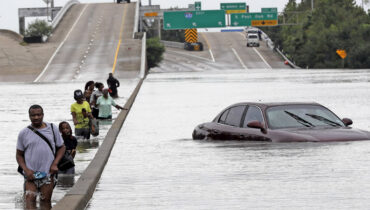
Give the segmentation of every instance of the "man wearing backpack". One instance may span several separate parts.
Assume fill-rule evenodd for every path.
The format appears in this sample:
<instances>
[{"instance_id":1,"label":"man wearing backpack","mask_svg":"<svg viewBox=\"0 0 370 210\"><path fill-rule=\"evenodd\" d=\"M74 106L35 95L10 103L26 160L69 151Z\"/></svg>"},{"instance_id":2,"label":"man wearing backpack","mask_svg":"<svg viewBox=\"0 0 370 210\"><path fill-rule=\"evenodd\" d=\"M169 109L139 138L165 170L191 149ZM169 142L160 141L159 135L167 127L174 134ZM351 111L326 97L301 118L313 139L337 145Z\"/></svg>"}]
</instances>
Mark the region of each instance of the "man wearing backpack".
<instances>
[{"instance_id":1,"label":"man wearing backpack","mask_svg":"<svg viewBox=\"0 0 370 210\"><path fill-rule=\"evenodd\" d=\"M44 114L41 105L32 105L29 109L29 117L31 121L31 125L20 131L17 142L16 159L24 176L24 195L26 203L26 209L36 209L36 200L38 192L40 193L40 205L41 209L51 209L51 198L56 181L56 175L58 171L58 164L65 152L65 147L57 126L43 121Z\"/></svg>"}]
</instances>

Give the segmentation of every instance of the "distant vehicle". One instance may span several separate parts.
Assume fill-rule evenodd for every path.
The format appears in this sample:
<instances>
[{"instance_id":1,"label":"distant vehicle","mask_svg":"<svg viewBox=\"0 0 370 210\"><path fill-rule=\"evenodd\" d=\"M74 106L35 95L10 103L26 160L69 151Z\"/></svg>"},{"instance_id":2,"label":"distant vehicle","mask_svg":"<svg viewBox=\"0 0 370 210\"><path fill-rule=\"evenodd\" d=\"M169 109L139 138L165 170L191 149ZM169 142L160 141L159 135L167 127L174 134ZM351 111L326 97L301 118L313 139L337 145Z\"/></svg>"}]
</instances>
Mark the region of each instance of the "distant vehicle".
<instances>
[{"instance_id":1,"label":"distant vehicle","mask_svg":"<svg viewBox=\"0 0 370 210\"><path fill-rule=\"evenodd\" d=\"M257 34L251 33L252 34L248 34L247 37L247 42L246 46L248 47L253 46L259 47L259 43L258 32Z\"/></svg>"},{"instance_id":2,"label":"distant vehicle","mask_svg":"<svg viewBox=\"0 0 370 210\"><path fill-rule=\"evenodd\" d=\"M321 142L344 141L370 140L370 132L348 127L352 124L352 120L347 118L340 120L335 114L325 107L317 103L238 103L228 107L218 114L212 122L204 123L197 126L194 130L192 135L194 140L200 140L204 139L215 140L240 140L259 141L282 142Z\"/></svg>"}]
</instances>

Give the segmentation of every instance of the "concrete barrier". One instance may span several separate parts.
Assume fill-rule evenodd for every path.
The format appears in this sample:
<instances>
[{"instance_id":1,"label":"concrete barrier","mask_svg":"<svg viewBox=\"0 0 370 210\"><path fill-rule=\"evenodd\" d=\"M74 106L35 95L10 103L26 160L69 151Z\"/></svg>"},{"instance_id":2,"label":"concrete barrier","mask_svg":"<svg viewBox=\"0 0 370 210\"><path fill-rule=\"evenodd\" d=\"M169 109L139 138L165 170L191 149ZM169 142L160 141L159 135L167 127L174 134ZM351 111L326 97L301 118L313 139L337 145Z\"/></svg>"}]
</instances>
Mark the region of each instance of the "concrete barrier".
<instances>
[{"instance_id":1,"label":"concrete barrier","mask_svg":"<svg viewBox=\"0 0 370 210\"><path fill-rule=\"evenodd\" d=\"M84 209L91 198L95 190L97 184L100 178L107 161L108 161L109 157L121 128L139 91L144 79L142 78L138 83L135 89L128 100L124 106L128 110L123 110L121 111L109 130L102 144L99 148L95 156L86 169L82 174L74 186L65 195L52 209L57 210L63 210L67 209L72 210L77 210Z\"/></svg>"},{"instance_id":2,"label":"concrete barrier","mask_svg":"<svg viewBox=\"0 0 370 210\"><path fill-rule=\"evenodd\" d=\"M184 43L179 42L167 41L161 40L160 42L166 47L178 48L183 49L184 49Z\"/></svg>"},{"instance_id":3,"label":"concrete barrier","mask_svg":"<svg viewBox=\"0 0 370 210\"><path fill-rule=\"evenodd\" d=\"M51 25L53 29L57 27L57 26L60 22L65 14L68 10L69 8L75 4L79 4L80 2L77 0L71 0L69 1L65 4L65 5L58 13L52 22Z\"/></svg>"},{"instance_id":4,"label":"concrete barrier","mask_svg":"<svg viewBox=\"0 0 370 210\"><path fill-rule=\"evenodd\" d=\"M134 23L133 34L132 38L135 39L135 35L137 31L138 32L139 16L139 9L141 4L141 0L137 0L136 4L135 13L135 18Z\"/></svg>"},{"instance_id":5,"label":"concrete barrier","mask_svg":"<svg viewBox=\"0 0 370 210\"><path fill-rule=\"evenodd\" d=\"M147 64L146 51L146 32L143 33L142 42L142 46L141 57L140 74L140 78L144 78L147 72L146 73L147 68Z\"/></svg>"}]
</instances>

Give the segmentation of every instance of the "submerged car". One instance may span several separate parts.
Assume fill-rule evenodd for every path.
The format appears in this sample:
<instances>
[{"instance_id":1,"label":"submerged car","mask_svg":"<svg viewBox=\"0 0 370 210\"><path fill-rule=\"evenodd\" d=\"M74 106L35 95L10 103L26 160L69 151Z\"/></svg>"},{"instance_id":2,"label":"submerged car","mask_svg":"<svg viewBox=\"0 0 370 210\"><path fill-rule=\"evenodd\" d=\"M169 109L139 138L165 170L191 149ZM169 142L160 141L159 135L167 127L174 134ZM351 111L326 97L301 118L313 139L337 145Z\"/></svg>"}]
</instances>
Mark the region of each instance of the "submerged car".
<instances>
[{"instance_id":1,"label":"submerged car","mask_svg":"<svg viewBox=\"0 0 370 210\"><path fill-rule=\"evenodd\" d=\"M195 140L207 139L216 140L242 140L259 141L282 142L319 142L342 141L370 140L370 132L349 127L352 123L351 119L345 118L341 120L331 111L327 108L317 103L238 103L228 107L218 114L213 121L198 125L194 130L192 135Z\"/></svg>"}]
</instances>

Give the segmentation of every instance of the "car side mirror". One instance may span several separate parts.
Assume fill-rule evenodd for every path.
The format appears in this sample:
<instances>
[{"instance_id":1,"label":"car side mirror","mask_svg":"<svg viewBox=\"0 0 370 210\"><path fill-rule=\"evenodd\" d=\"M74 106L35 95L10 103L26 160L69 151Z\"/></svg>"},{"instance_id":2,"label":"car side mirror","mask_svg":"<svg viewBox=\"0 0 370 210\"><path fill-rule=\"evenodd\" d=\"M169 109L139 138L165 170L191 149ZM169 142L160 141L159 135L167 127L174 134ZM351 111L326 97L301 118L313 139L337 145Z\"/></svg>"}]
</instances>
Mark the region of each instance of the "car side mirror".
<instances>
[{"instance_id":1,"label":"car side mirror","mask_svg":"<svg viewBox=\"0 0 370 210\"><path fill-rule=\"evenodd\" d=\"M267 132L264 125L260 122L258 121L252 121L248 123L247 126L247 127L260 129L262 133L265 133L263 134L267 133Z\"/></svg>"},{"instance_id":2,"label":"car side mirror","mask_svg":"<svg viewBox=\"0 0 370 210\"><path fill-rule=\"evenodd\" d=\"M353 121L351 119L347 118L343 118L342 121L345 125L346 126L352 125L353 123Z\"/></svg>"}]
</instances>

